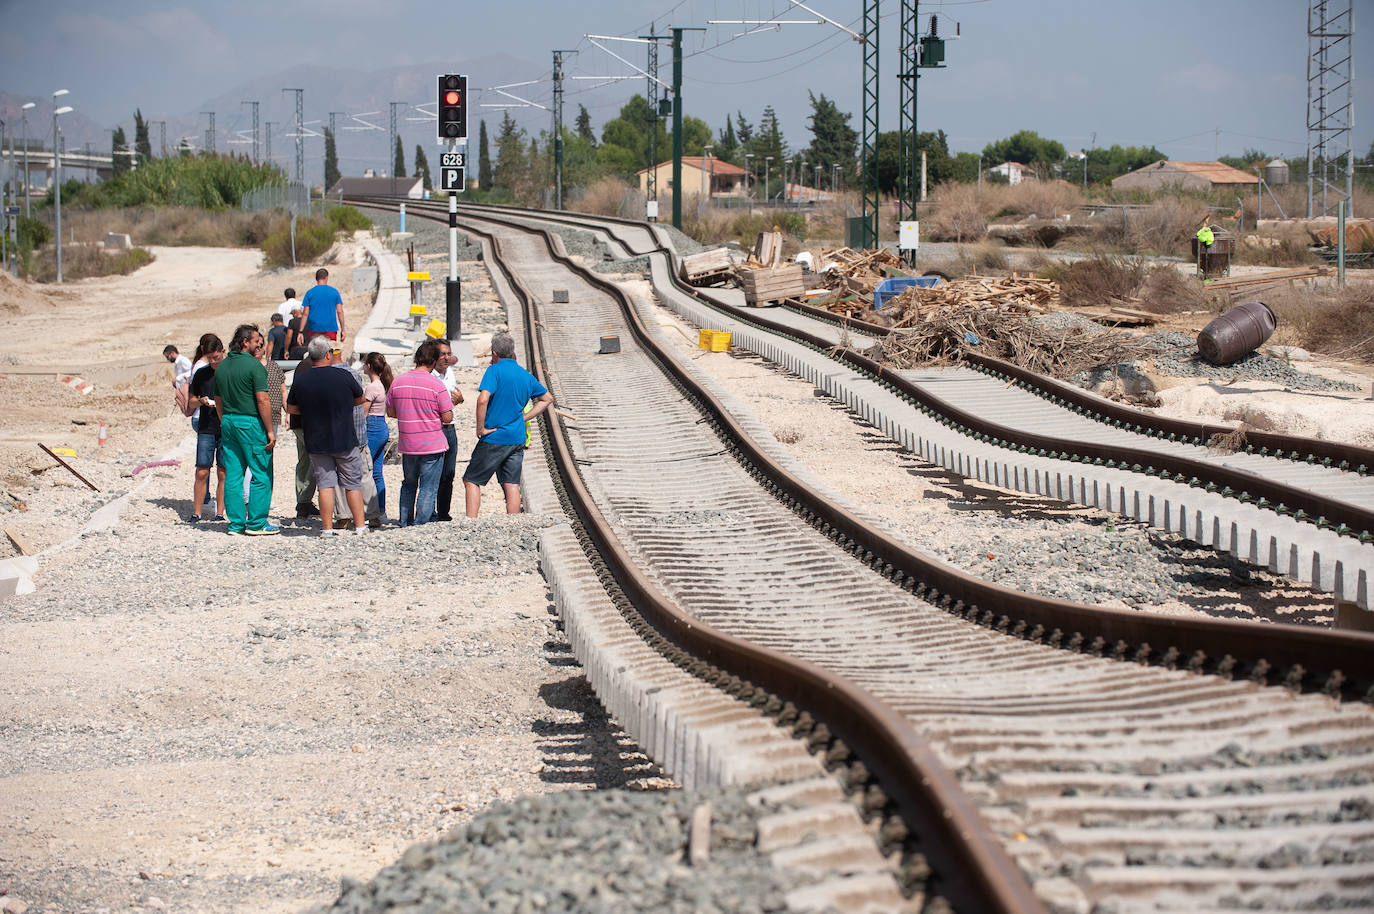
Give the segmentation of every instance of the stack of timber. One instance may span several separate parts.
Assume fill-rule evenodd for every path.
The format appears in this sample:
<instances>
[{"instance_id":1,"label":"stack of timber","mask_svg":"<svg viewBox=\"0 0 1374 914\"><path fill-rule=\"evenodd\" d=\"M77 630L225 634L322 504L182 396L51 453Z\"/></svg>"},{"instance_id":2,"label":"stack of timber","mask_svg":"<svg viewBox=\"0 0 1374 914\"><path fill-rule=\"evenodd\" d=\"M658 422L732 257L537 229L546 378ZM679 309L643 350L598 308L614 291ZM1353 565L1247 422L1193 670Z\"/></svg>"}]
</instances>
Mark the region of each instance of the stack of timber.
<instances>
[{"instance_id":1,"label":"stack of timber","mask_svg":"<svg viewBox=\"0 0 1374 914\"><path fill-rule=\"evenodd\" d=\"M1308 267L1276 270L1263 273L1229 277L1206 281L1206 288L1211 289L1225 289L1232 298L1251 295L1265 288L1302 279L1309 279L1328 275L1330 271L1323 267Z\"/></svg>"},{"instance_id":2,"label":"stack of timber","mask_svg":"<svg viewBox=\"0 0 1374 914\"><path fill-rule=\"evenodd\" d=\"M682 258L680 272L682 279L690 285L697 287L717 285L733 277L734 265L728 249L722 247L710 249Z\"/></svg>"},{"instance_id":3,"label":"stack of timber","mask_svg":"<svg viewBox=\"0 0 1374 914\"><path fill-rule=\"evenodd\" d=\"M797 264L773 267L742 268L739 273L747 304L755 306L765 303L800 298L805 291L802 265Z\"/></svg>"}]
</instances>

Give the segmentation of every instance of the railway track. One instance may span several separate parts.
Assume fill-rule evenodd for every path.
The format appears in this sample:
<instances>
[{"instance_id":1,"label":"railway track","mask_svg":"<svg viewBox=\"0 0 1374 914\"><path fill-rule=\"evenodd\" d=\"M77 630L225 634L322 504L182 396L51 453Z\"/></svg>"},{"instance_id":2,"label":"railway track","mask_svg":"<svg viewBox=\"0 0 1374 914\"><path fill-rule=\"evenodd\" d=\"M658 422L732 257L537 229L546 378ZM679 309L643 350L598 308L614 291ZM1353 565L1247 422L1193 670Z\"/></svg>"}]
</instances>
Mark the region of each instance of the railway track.
<instances>
[{"instance_id":1,"label":"railway track","mask_svg":"<svg viewBox=\"0 0 1374 914\"><path fill-rule=\"evenodd\" d=\"M808 740L847 780L868 813L886 816L882 837L933 872L908 867L909 887L945 897L959 910L1088 910L1197 910L1262 905L1360 907L1374 897L1374 718L1366 704L1339 701L1366 694L1374 637L1299 628L1147 616L1066 604L987 585L925 558L822 497L779 448L752 437L716 396L654 341L633 303L613 285L557 256L550 237L506 215L463 216L471 232L491 237L496 263L524 299L531 364L579 423L551 417L544 438L570 513L626 614L662 655L707 682L718 682ZM594 354L605 327L621 327L623 352L610 358ZM549 308L554 288L570 290L575 307Z\"/></svg>"},{"instance_id":2,"label":"railway track","mask_svg":"<svg viewBox=\"0 0 1374 914\"><path fill-rule=\"evenodd\" d=\"M538 216L541 220L603 232L629 256L650 256L659 298L693 323L731 329L741 343L814 383L845 403L898 444L951 471L992 484L1113 511L1263 567L1368 610L1374 608L1374 452L1355 446L1260 431L1247 432L1247 444L1235 453L1213 446L1217 438L1234 431L1228 426L1171 419L1119 404L1007 363L974 354L966 367L900 372L884 367L866 351L885 328L849 320L841 329L835 316L800 305L765 310L746 308L738 291L690 289L677 278L673 253L655 226L560 213ZM508 211L528 220L528 211Z\"/></svg>"}]
</instances>

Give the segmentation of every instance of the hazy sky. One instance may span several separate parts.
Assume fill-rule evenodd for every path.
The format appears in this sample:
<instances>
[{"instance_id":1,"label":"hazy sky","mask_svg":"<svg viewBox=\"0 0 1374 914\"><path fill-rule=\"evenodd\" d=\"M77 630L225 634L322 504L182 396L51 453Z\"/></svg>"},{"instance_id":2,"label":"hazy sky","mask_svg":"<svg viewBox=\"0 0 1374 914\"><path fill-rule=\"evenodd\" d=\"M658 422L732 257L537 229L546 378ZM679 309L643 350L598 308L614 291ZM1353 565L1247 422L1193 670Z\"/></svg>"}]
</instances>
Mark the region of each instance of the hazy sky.
<instances>
[{"instance_id":1,"label":"hazy sky","mask_svg":"<svg viewBox=\"0 0 1374 914\"><path fill-rule=\"evenodd\" d=\"M513 59L516 79L543 82L510 90L548 106L552 49L572 49L567 76L613 76L633 71L583 37L588 33L641 36L650 25L706 28L686 35L685 109L718 130L735 110L756 124L765 105L773 104L791 149L808 145L809 91L830 95L859 128L860 52L856 42L831 25L788 25L734 38L752 26L707 24L714 19L815 19L784 0L601 0L597 3L333 0L241 0L235 4L194 0L0 0L0 92L40 98L41 115L54 88L71 89L66 102L104 127L130 122L135 105L151 116L196 116L207 101L302 63L368 71L434 61L464 62L502 53ZM942 34L951 35L958 19L962 37L947 44L947 70L925 70L921 82L919 127L946 130L952 150L972 151L1024 127L1061 141L1068 147L1153 144L1174 159L1207 159L1252 148L1293 157L1305 150L1307 3L1302 0L1154 0L965 0L921 3L921 14L940 13ZM1374 133L1373 57L1368 32L1374 29L1374 0L1355 0L1356 65L1354 145L1357 157L1368 152ZM568 79L565 118L570 124L580 103L587 103L598 129L645 80L638 78L609 85ZM896 129L897 0L884 0L881 40L881 130ZM810 7L858 31L861 5L857 0L809 0ZM511 111L531 131L548 128L551 115L536 107ZM645 45L617 42L606 46L643 67ZM219 130L243 129L246 112L221 111ZM500 110L473 107L475 119L500 120ZM471 72L472 87L490 87L486 73ZM671 81L667 46L660 55L664 81ZM473 102L498 103L502 96L487 90ZM324 118L306 98L306 118Z\"/></svg>"}]
</instances>

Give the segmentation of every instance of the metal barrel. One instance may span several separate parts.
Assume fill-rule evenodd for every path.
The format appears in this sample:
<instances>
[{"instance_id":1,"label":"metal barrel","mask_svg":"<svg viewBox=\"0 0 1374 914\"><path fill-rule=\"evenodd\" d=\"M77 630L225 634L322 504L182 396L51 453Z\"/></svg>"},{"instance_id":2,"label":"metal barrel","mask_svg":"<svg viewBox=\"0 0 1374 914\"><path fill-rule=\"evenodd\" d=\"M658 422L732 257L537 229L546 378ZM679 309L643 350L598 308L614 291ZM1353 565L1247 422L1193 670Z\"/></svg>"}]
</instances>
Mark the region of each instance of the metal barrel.
<instances>
[{"instance_id":1,"label":"metal barrel","mask_svg":"<svg viewBox=\"0 0 1374 914\"><path fill-rule=\"evenodd\" d=\"M1213 320L1199 333L1197 343L1199 352L1206 361L1218 365L1228 364L1241 358L1269 339L1276 327L1277 320L1272 310L1262 302L1251 301L1242 303Z\"/></svg>"}]
</instances>

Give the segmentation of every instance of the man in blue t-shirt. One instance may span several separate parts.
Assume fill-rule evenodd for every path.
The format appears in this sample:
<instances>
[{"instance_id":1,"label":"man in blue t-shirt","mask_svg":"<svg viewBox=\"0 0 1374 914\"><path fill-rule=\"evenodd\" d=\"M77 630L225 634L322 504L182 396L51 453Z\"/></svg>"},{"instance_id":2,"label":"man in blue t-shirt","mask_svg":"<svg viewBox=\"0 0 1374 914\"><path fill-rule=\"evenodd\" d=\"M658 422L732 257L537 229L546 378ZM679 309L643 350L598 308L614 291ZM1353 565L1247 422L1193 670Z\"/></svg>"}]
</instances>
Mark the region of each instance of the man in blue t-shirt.
<instances>
[{"instance_id":1,"label":"man in blue t-shirt","mask_svg":"<svg viewBox=\"0 0 1374 914\"><path fill-rule=\"evenodd\" d=\"M515 361L514 339L508 333L497 333L492 336L491 362L480 383L476 411L476 430L479 438L463 476L466 514L469 518L477 517L481 500L481 489L495 473L504 491L507 514L516 514L521 510L520 481L526 438L526 422L536 417L553 403L553 397L538 380ZM529 401L535 401L528 414L523 410Z\"/></svg>"},{"instance_id":2,"label":"man in blue t-shirt","mask_svg":"<svg viewBox=\"0 0 1374 914\"><path fill-rule=\"evenodd\" d=\"M320 335L341 342L345 341L345 324L343 304L340 293L327 282L329 274L326 268L320 268L315 272L316 285L307 291L301 302L303 308L302 323L305 333L306 342Z\"/></svg>"}]
</instances>

